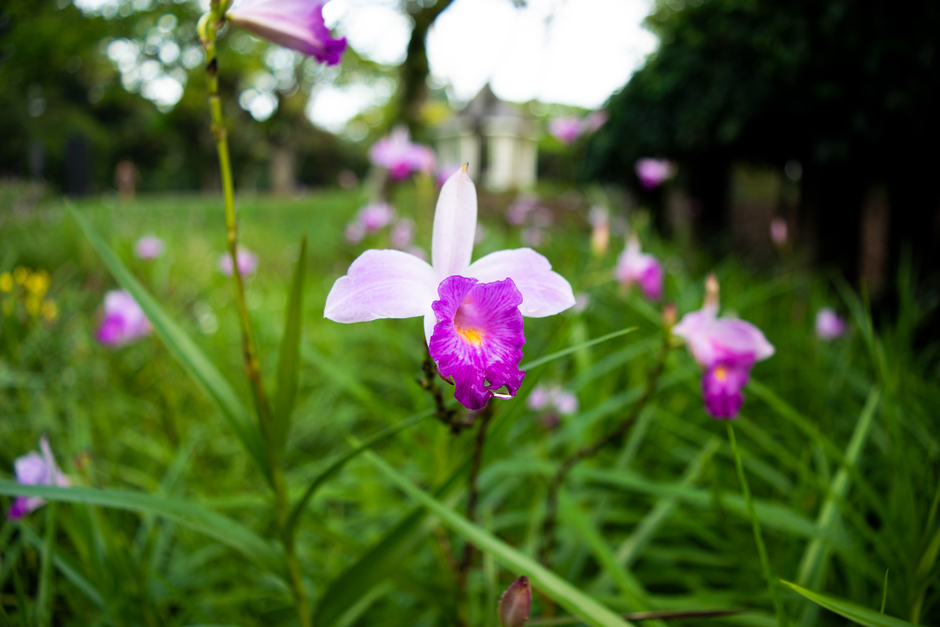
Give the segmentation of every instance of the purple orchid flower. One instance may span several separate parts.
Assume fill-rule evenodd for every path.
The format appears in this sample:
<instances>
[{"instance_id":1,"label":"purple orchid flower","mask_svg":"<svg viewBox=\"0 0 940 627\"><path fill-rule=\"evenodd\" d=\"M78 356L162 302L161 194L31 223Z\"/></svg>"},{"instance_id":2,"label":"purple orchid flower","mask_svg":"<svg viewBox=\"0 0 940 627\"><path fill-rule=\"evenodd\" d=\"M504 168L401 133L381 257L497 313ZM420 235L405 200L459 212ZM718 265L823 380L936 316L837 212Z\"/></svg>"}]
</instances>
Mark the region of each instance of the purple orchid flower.
<instances>
[{"instance_id":1,"label":"purple orchid flower","mask_svg":"<svg viewBox=\"0 0 940 627\"><path fill-rule=\"evenodd\" d=\"M618 258L618 262L614 272L617 279L623 286L630 287L635 283L639 285L648 300L659 300L662 296L664 275L662 266L655 256L641 253L639 240L634 236L629 239L625 249Z\"/></svg>"},{"instance_id":2,"label":"purple orchid flower","mask_svg":"<svg viewBox=\"0 0 940 627\"><path fill-rule=\"evenodd\" d=\"M717 281L714 281L714 296L706 299L706 303L701 310L686 314L672 330L673 334L686 340L687 346L693 357L706 372L702 380L702 392L706 410L714 419L735 419L745 398L740 390L748 383L750 370L756 362L769 358L775 353L775 349L757 327L743 320L728 318L718 318Z\"/></svg>"},{"instance_id":3,"label":"purple orchid flower","mask_svg":"<svg viewBox=\"0 0 940 627\"><path fill-rule=\"evenodd\" d=\"M227 12L226 17L231 23L276 44L295 50L329 65L335 65L339 63L346 46L346 38L335 39L331 37L322 15L322 8L325 3L307 0L245 0Z\"/></svg>"},{"instance_id":4,"label":"purple orchid flower","mask_svg":"<svg viewBox=\"0 0 940 627\"><path fill-rule=\"evenodd\" d=\"M829 341L842 336L847 331L847 324L832 308L824 307L818 311L815 322L815 328L816 336L822 340Z\"/></svg>"},{"instance_id":5,"label":"purple orchid flower","mask_svg":"<svg viewBox=\"0 0 940 627\"><path fill-rule=\"evenodd\" d=\"M165 245L162 239L153 235L147 235L138 239L135 244L135 253L138 258L145 260L151 260L161 257L165 249Z\"/></svg>"},{"instance_id":6,"label":"purple orchid flower","mask_svg":"<svg viewBox=\"0 0 940 627\"><path fill-rule=\"evenodd\" d=\"M570 116L566 117L554 118L549 121L549 132L563 144L569 145L575 142L585 130L583 122L577 117Z\"/></svg>"},{"instance_id":7,"label":"purple orchid flower","mask_svg":"<svg viewBox=\"0 0 940 627\"><path fill-rule=\"evenodd\" d=\"M477 215L476 191L465 166L452 176L442 188L435 213L430 264L410 254L396 250L367 250L352 263L346 276L338 279L327 297L324 316L336 322L351 323L386 318L423 317L426 338L431 355L443 377L451 377L456 387L456 399L469 409L479 409L504 385L513 396L525 373L517 370L525 340L521 316L542 317L556 314L572 306L575 301L570 284L553 270L545 257L528 248L495 252L471 263Z\"/></svg>"},{"instance_id":8,"label":"purple orchid flower","mask_svg":"<svg viewBox=\"0 0 940 627\"><path fill-rule=\"evenodd\" d=\"M432 150L426 146L411 142L408 130L404 125L395 128L390 135L378 141L370 150L370 158L373 163L387 169L392 178L398 180L405 179L414 172L432 173L435 169L436 158Z\"/></svg>"},{"instance_id":9,"label":"purple orchid flower","mask_svg":"<svg viewBox=\"0 0 940 627\"><path fill-rule=\"evenodd\" d=\"M345 234L346 240L353 244L359 243L367 235L374 234L392 222L395 218L396 213L393 207L386 203L374 203L362 207L357 213L356 217L346 227Z\"/></svg>"},{"instance_id":10,"label":"purple orchid flower","mask_svg":"<svg viewBox=\"0 0 940 627\"><path fill-rule=\"evenodd\" d=\"M641 186L649 190L654 189L673 176L676 171L675 165L671 162L664 159L642 158L637 161L635 165L635 170L640 182Z\"/></svg>"},{"instance_id":11,"label":"purple orchid flower","mask_svg":"<svg viewBox=\"0 0 940 627\"><path fill-rule=\"evenodd\" d=\"M237 252L237 260L239 273L244 276L252 274L257 270L259 263L259 259L255 253L246 248L239 246ZM232 276L233 270L231 255L227 252L220 255L218 263L219 271L227 276Z\"/></svg>"},{"instance_id":12,"label":"purple orchid flower","mask_svg":"<svg viewBox=\"0 0 940 627\"><path fill-rule=\"evenodd\" d=\"M113 290L105 293L104 306L104 317L101 324L96 332L96 338L99 343L117 348L125 345L139 338L149 335L152 331L152 327L145 314L131 294L123 290Z\"/></svg>"},{"instance_id":13,"label":"purple orchid flower","mask_svg":"<svg viewBox=\"0 0 940 627\"><path fill-rule=\"evenodd\" d=\"M40 452L34 451L17 458L14 462L16 481L22 485L40 485L64 487L70 487L70 482L57 466L46 436L41 436L39 443ZM39 497L26 497L20 496L15 498L7 513L8 520L18 520L44 505L46 501Z\"/></svg>"}]
</instances>

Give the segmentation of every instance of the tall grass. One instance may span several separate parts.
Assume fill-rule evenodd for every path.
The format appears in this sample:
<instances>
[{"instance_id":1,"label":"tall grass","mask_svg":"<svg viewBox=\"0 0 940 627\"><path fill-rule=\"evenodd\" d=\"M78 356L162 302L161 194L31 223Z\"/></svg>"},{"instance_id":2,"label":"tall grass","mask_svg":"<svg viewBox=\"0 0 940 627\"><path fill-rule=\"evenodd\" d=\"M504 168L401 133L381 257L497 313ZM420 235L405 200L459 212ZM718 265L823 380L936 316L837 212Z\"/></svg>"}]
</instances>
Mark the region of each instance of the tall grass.
<instances>
[{"instance_id":1,"label":"tall grass","mask_svg":"<svg viewBox=\"0 0 940 627\"><path fill-rule=\"evenodd\" d=\"M275 382L291 273L303 232L309 236L297 404L286 448L286 479L294 503L318 480L299 522L297 545L316 625L497 625L495 598L518 575L530 575L536 590L533 617L551 608L542 595L566 586L614 612L734 608L748 611L711 622L755 626L777 623L725 429L702 412L698 369L684 351L671 351L653 396L628 436L576 466L562 489L552 572L537 570L547 485L561 459L610 430L640 397L658 349L658 311L635 293L625 295L610 278L619 243L603 258L591 258L583 213L559 209L543 253L592 303L584 312L526 321L528 374L518 397L498 404L484 454L476 525L464 519L465 475L474 433L454 436L428 416L432 401L417 383L425 347L418 320L385 321L345 326L322 320L322 306L329 287L358 252L339 237L361 198L352 193L329 192L303 200L241 199L241 240L261 256L261 271L246 284L265 375ZM49 269L61 316L53 325L4 323L0 336L0 468L7 470L46 433L75 486L70 500L0 526L0 625L291 625L297 621L272 538L278 524L265 488L266 479L250 461L225 416L155 337L116 351L98 346L92 339L101 295L116 284L96 253L58 204L0 222L0 273L18 265ZM783 580L878 611L919 624L940 623L940 518L939 374L912 342L922 318L910 269L902 271L899 316L876 328L865 300L837 277L804 271L790 258L758 272L733 257L717 262L644 233L644 246L667 262L667 296L684 313L700 307L704 271L714 266L722 285L722 305L763 329L778 354L756 366L735 434L772 571ZM157 196L123 209L104 199L82 202L78 210L216 367L243 403L249 402L229 284L215 269L225 233L215 199ZM525 405L525 397L537 383L559 382L578 394L582 409L550 431ZM777 587L782 611L792 625L842 625L844 620L786 587ZM850 334L829 344L814 339L813 316L825 304L850 315ZM466 601L459 599L450 560L469 539L484 553L469 574ZM488 234L476 254L521 244L496 210L481 215ZM148 231L167 240L168 255L149 266L130 255L132 241ZM430 205L402 196L398 206L418 221L418 244L430 241ZM637 330L588 346L588 341L631 326ZM371 454L347 455L370 437Z\"/></svg>"}]
</instances>

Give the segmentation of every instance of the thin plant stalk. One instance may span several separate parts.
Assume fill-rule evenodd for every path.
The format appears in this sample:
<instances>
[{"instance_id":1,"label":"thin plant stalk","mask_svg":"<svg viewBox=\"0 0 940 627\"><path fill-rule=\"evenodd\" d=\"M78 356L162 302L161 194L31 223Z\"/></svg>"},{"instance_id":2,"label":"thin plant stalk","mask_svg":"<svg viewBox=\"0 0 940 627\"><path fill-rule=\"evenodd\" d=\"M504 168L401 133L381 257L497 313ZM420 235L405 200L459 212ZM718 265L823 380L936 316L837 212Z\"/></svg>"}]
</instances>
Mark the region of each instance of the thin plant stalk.
<instances>
[{"instance_id":1,"label":"thin plant stalk","mask_svg":"<svg viewBox=\"0 0 940 627\"><path fill-rule=\"evenodd\" d=\"M772 572L762 535L760 524L757 516L744 470L741 456L736 441L732 423L728 421L727 426L728 436L733 451L738 477L751 521L754 538L757 546L760 561L764 576L767 581L768 587L773 603L779 627L786 627L786 619L779 602L776 589L776 581Z\"/></svg>"},{"instance_id":2,"label":"thin plant stalk","mask_svg":"<svg viewBox=\"0 0 940 627\"><path fill-rule=\"evenodd\" d=\"M476 516L476 510L479 497L479 490L478 479L481 468L488 426L493 416L494 412L492 404L488 403L479 416L479 425L476 435L468 482L467 519L474 523ZM461 591L461 596L465 596L468 572L473 563L474 551L474 544L467 542L464 548L463 555L459 565L458 580Z\"/></svg>"},{"instance_id":3,"label":"thin plant stalk","mask_svg":"<svg viewBox=\"0 0 940 627\"><path fill-rule=\"evenodd\" d=\"M301 564L296 551L294 534L288 526L290 511L286 481L280 463L277 446L272 435L271 412L262 379L260 361L245 297L243 280L238 265L238 232L235 211L234 186L227 134L219 93L218 64L216 53L216 28L224 19L224 13L229 3L224 0L212 0L210 11L200 20L199 33L206 52L206 76L213 135L215 139L219 158L227 235L227 247L232 263L232 275L236 306L240 323L244 363L261 428L266 438L268 459L271 470L280 539L284 547L289 581L301 627L308 627L312 625L310 608L303 582Z\"/></svg>"}]
</instances>

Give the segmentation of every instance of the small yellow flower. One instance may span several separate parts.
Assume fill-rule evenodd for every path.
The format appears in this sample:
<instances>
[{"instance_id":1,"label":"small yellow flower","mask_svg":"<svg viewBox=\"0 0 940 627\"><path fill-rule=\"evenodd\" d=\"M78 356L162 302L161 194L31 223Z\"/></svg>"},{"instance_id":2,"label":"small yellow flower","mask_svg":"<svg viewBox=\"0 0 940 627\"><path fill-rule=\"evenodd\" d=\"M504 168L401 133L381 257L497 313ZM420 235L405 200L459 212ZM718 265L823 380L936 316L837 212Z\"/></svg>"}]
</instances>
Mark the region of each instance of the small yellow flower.
<instances>
[{"instance_id":1,"label":"small yellow flower","mask_svg":"<svg viewBox=\"0 0 940 627\"><path fill-rule=\"evenodd\" d=\"M0 291L7 293L13 290L14 285L14 281L12 275L8 272L4 272L6 273L0 274Z\"/></svg>"},{"instance_id":2,"label":"small yellow flower","mask_svg":"<svg viewBox=\"0 0 940 627\"><path fill-rule=\"evenodd\" d=\"M21 285L24 285L30 274L29 270L24 267L20 266L15 269L13 273L13 277L16 282Z\"/></svg>"},{"instance_id":3,"label":"small yellow flower","mask_svg":"<svg viewBox=\"0 0 940 627\"><path fill-rule=\"evenodd\" d=\"M28 314L32 316L37 316L40 314L42 306L42 302L41 298L34 295L29 295L26 299L25 303L25 307Z\"/></svg>"},{"instance_id":4,"label":"small yellow flower","mask_svg":"<svg viewBox=\"0 0 940 627\"><path fill-rule=\"evenodd\" d=\"M49 274L44 269L29 276L26 282L27 289L33 294L42 297L48 290L50 282Z\"/></svg>"},{"instance_id":5,"label":"small yellow flower","mask_svg":"<svg viewBox=\"0 0 940 627\"><path fill-rule=\"evenodd\" d=\"M48 322L53 322L57 319L58 315L58 309L57 304L54 300L44 301L42 310L43 318Z\"/></svg>"}]
</instances>

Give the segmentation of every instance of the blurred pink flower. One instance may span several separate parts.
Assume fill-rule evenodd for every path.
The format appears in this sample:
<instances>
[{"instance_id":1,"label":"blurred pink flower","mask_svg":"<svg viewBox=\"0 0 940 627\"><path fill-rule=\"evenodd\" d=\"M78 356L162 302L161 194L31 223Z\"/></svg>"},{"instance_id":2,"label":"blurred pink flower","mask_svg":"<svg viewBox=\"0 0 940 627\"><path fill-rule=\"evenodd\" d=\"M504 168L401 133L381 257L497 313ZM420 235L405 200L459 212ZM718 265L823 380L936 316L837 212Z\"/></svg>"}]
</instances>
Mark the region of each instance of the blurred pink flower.
<instances>
[{"instance_id":1,"label":"blurred pink flower","mask_svg":"<svg viewBox=\"0 0 940 627\"><path fill-rule=\"evenodd\" d=\"M531 247L537 247L543 244L545 240L544 230L534 227L528 227L521 232L520 239L524 245Z\"/></svg>"},{"instance_id":2,"label":"blurred pink flower","mask_svg":"<svg viewBox=\"0 0 940 627\"><path fill-rule=\"evenodd\" d=\"M363 240L366 234L365 228L359 220L354 220L347 224L344 232L344 236L347 241L352 244L356 244Z\"/></svg>"},{"instance_id":3,"label":"blurred pink flower","mask_svg":"<svg viewBox=\"0 0 940 627\"><path fill-rule=\"evenodd\" d=\"M688 349L694 358L705 371L702 381L702 392L706 410L715 419L735 419L744 399L741 389L748 382L750 370L756 362L769 358L776 351L757 327L743 320L717 317L718 302L707 302L701 310L687 314L672 330L673 334L686 340ZM717 301L717 281L715 299Z\"/></svg>"},{"instance_id":4,"label":"blurred pink flower","mask_svg":"<svg viewBox=\"0 0 940 627\"><path fill-rule=\"evenodd\" d=\"M57 466L47 438L44 434L40 439L39 444L40 452L33 451L23 456L18 457L14 462L16 481L22 485L39 485L65 487L70 487L70 482ZM9 520L18 520L44 505L46 501L39 497L29 497L17 496L6 514Z\"/></svg>"},{"instance_id":5,"label":"blurred pink flower","mask_svg":"<svg viewBox=\"0 0 940 627\"><path fill-rule=\"evenodd\" d=\"M676 171L675 165L671 162L664 159L642 158L637 161L635 165L635 170L641 185L646 189L654 189L673 176Z\"/></svg>"},{"instance_id":6,"label":"blurred pink flower","mask_svg":"<svg viewBox=\"0 0 940 627\"><path fill-rule=\"evenodd\" d=\"M659 300L662 296L664 275L662 266L655 256L641 253L639 240L635 236L630 238L625 249L618 258L618 262L614 272L616 278L623 286L630 287L635 283L639 284L646 297L651 300Z\"/></svg>"},{"instance_id":7,"label":"blurred pink flower","mask_svg":"<svg viewBox=\"0 0 940 627\"><path fill-rule=\"evenodd\" d=\"M354 244L359 242L367 235L374 234L389 224L395 219L396 213L393 207L386 203L373 203L360 208L355 217L346 227L345 234L347 241Z\"/></svg>"},{"instance_id":8,"label":"blurred pink flower","mask_svg":"<svg viewBox=\"0 0 940 627\"><path fill-rule=\"evenodd\" d=\"M589 294L584 292L580 292L575 295L575 304L572 310L574 313L578 314L582 313L588 309L591 303L591 298Z\"/></svg>"},{"instance_id":9,"label":"blurred pink flower","mask_svg":"<svg viewBox=\"0 0 940 627\"><path fill-rule=\"evenodd\" d=\"M390 239L393 247L400 250L405 250L410 247L414 239L415 225L414 221L408 218L402 218L395 223L391 230Z\"/></svg>"},{"instance_id":10,"label":"blurred pink flower","mask_svg":"<svg viewBox=\"0 0 940 627\"><path fill-rule=\"evenodd\" d=\"M605 125L609 119L609 114L604 110L599 110L591 113L585 118L583 123L586 130L591 133L595 132Z\"/></svg>"},{"instance_id":11,"label":"blurred pink flower","mask_svg":"<svg viewBox=\"0 0 940 627\"><path fill-rule=\"evenodd\" d=\"M322 13L323 2L307 0L245 0L228 11L226 17L233 24L274 43L303 53L329 65L335 65L339 63L346 48L346 38L332 39L329 30L325 25Z\"/></svg>"},{"instance_id":12,"label":"blurred pink flower","mask_svg":"<svg viewBox=\"0 0 940 627\"><path fill-rule=\"evenodd\" d=\"M770 224L770 236L773 243L779 247L783 246L787 243L788 237L788 226L785 219L778 217L772 220Z\"/></svg>"},{"instance_id":13,"label":"blurred pink flower","mask_svg":"<svg viewBox=\"0 0 940 627\"><path fill-rule=\"evenodd\" d=\"M815 322L815 329L816 335L819 339L827 341L835 339L842 336L847 331L847 324L832 308L824 307L818 311Z\"/></svg>"},{"instance_id":14,"label":"blurred pink flower","mask_svg":"<svg viewBox=\"0 0 940 627\"><path fill-rule=\"evenodd\" d=\"M153 235L147 235L138 239L135 244L135 253L138 258L145 260L152 260L161 256L166 248L163 240Z\"/></svg>"},{"instance_id":15,"label":"blurred pink flower","mask_svg":"<svg viewBox=\"0 0 940 627\"><path fill-rule=\"evenodd\" d=\"M559 385L546 386L538 385L530 394L527 400L527 407L535 411L545 411L543 410L556 411L563 415L569 415L577 413L579 406L579 402L576 395L565 390Z\"/></svg>"},{"instance_id":16,"label":"blurred pink flower","mask_svg":"<svg viewBox=\"0 0 940 627\"><path fill-rule=\"evenodd\" d=\"M395 127L390 135L378 141L370 150L370 158L373 163L387 169L391 178L400 180L406 178L414 172L432 173L435 169L436 159L432 150L426 146L412 143L407 128L403 126Z\"/></svg>"},{"instance_id":17,"label":"blurred pink flower","mask_svg":"<svg viewBox=\"0 0 940 627\"><path fill-rule=\"evenodd\" d=\"M243 276L253 274L257 269L259 262L257 255L253 252L246 248L239 246L237 253L237 260L239 273ZM228 252L221 254L218 263L219 271L228 276L232 276L233 270L231 256Z\"/></svg>"},{"instance_id":18,"label":"blurred pink flower","mask_svg":"<svg viewBox=\"0 0 940 627\"><path fill-rule=\"evenodd\" d=\"M585 130L584 125L580 119L572 116L555 118L549 121L549 132L563 144L569 145L575 142Z\"/></svg>"},{"instance_id":19,"label":"blurred pink flower","mask_svg":"<svg viewBox=\"0 0 940 627\"><path fill-rule=\"evenodd\" d=\"M525 224L530 213L538 207L538 201L537 197L531 194L521 194L506 208L505 215L507 222L512 225L519 226Z\"/></svg>"},{"instance_id":20,"label":"blurred pink flower","mask_svg":"<svg viewBox=\"0 0 940 627\"><path fill-rule=\"evenodd\" d=\"M120 290L113 290L105 293L104 306L104 317L96 333L96 338L99 343L110 346L119 347L150 334L152 330L152 326L143 311L128 291Z\"/></svg>"}]
</instances>

